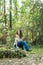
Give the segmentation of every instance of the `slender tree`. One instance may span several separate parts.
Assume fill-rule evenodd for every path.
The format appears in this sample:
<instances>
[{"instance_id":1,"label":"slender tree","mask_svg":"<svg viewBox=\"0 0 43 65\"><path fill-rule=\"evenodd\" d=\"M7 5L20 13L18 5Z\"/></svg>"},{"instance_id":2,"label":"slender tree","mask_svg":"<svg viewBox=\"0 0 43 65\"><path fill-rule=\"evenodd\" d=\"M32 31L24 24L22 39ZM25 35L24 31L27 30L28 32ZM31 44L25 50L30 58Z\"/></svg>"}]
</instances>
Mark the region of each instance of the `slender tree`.
<instances>
[{"instance_id":1,"label":"slender tree","mask_svg":"<svg viewBox=\"0 0 43 65\"><path fill-rule=\"evenodd\" d=\"M11 12L12 8L12 0L10 0L10 29L12 29L12 10Z\"/></svg>"},{"instance_id":2,"label":"slender tree","mask_svg":"<svg viewBox=\"0 0 43 65\"><path fill-rule=\"evenodd\" d=\"M4 17L5 27L6 25L6 7L5 2L6 4L5 0L4 1Z\"/></svg>"}]
</instances>

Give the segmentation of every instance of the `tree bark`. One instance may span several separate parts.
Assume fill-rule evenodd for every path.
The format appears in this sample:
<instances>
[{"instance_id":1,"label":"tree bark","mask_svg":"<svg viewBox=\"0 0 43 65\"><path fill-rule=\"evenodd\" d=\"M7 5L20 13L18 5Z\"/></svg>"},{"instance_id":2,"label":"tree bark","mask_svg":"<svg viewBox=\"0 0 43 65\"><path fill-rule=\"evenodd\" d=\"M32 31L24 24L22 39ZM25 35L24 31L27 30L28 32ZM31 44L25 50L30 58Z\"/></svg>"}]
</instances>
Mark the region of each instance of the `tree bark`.
<instances>
[{"instance_id":1,"label":"tree bark","mask_svg":"<svg viewBox=\"0 0 43 65\"><path fill-rule=\"evenodd\" d=\"M6 21L6 9L5 0L4 1L4 19L5 25L5 27L7 22Z\"/></svg>"},{"instance_id":2,"label":"tree bark","mask_svg":"<svg viewBox=\"0 0 43 65\"><path fill-rule=\"evenodd\" d=\"M10 0L10 29L12 29L12 11L11 13L12 7L12 0Z\"/></svg>"}]
</instances>

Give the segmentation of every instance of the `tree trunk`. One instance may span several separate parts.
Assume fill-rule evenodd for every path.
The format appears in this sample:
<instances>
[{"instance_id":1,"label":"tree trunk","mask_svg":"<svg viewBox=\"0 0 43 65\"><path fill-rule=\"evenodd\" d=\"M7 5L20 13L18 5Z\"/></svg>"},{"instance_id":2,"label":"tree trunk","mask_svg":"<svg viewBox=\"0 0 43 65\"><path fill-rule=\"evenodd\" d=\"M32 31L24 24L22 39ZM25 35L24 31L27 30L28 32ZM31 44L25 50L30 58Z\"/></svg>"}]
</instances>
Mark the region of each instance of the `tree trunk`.
<instances>
[{"instance_id":1,"label":"tree trunk","mask_svg":"<svg viewBox=\"0 0 43 65\"><path fill-rule=\"evenodd\" d=\"M12 11L11 13L12 7L12 0L10 0L10 29L12 29Z\"/></svg>"},{"instance_id":2,"label":"tree trunk","mask_svg":"<svg viewBox=\"0 0 43 65\"><path fill-rule=\"evenodd\" d=\"M6 25L6 6L5 8L6 4L5 6L5 0L4 1L4 17L5 27Z\"/></svg>"}]
</instances>

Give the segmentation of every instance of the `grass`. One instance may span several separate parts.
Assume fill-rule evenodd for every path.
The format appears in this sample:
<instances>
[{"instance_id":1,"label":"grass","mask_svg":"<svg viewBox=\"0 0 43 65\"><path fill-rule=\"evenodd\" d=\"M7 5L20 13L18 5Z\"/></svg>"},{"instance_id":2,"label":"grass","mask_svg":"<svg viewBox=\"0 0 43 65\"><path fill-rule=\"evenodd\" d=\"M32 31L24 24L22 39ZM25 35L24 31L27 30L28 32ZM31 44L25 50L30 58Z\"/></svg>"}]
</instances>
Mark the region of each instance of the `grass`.
<instances>
[{"instance_id":1,"label":"grass","mask_svg":"<svg viewBox=\"0 0 43 65\"><path fill-rule=\"evenodd\" d=\"M43 53L43 48L37 45L36 46L32 46L31 49L33 51L27 52L27 57L29 58L34 55L35 57L37 54L37 57L41 57L41 56Z\"/></svg>"}]
</instances>

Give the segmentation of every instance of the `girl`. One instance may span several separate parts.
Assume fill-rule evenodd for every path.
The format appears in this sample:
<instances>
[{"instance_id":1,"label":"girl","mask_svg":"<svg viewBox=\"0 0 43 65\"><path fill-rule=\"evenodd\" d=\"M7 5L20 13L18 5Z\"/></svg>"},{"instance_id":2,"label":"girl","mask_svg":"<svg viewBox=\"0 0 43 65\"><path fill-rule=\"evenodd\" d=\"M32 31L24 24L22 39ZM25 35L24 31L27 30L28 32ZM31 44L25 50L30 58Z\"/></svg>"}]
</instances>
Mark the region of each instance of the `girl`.
<instances>
[{"instance_id":1,"label":"girl","mask_svg":"<svg viewBox=\"0 0 43 65\"><path fill-rule=\"evenodd\" d=\"M23 37L22 32L23 31L19 30L17 32L17 38L16 42L17 42L16 44L18 45L16 46L22 49L24 49L25 47L26 51L29 51L29 47L27 43L24 41L23 42ZM18 40L19 41L17 41L17 40Z\"/></svg>"}]
</instances>

